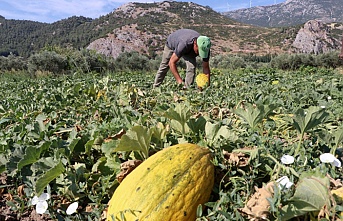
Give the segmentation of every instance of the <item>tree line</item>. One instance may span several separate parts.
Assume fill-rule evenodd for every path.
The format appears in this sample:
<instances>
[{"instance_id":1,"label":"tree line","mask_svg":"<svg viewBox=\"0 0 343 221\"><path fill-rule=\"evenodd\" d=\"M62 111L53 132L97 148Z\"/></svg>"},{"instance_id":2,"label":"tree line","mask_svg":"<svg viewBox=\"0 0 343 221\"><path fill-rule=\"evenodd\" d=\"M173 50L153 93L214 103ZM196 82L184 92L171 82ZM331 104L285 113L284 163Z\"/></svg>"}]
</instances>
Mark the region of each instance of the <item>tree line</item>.
<instances>
[{"instance_id":1,"label":"tree line","mask_svg":"<svg viewBox=\"0 0 343 221\"><path fill-rule=\"evenodd\" d=\"M46 47L39 52L34 54L27 58L22 57L12 54L8 56L0 56L0 73L19 72L23 72L34 76L40 73L55 75L59 75L77 73L90 73L92 72L101 73L117 71L141 71L148 72L157 70L161 59L159 55L154 58L152 58L134 51L130 52L124 52L116 58L110 57L100 54L95 51L85 49L81 50L76 50L71 48L51 47ZM303 67L313 67L336 68L342 65L342 61L339 59L338 52L333 52L319 55L307 54L289 54L271 55L271 54L259 56L251 54L233 55L217 55L211 58L210 63L213 68L227 69L250 68L258 68L265 67L286 70L296 70ZM185 68L185 63L181 59L178 65ZM202 62L196 62L200 65Z\"/></svg>"}]
</instances>

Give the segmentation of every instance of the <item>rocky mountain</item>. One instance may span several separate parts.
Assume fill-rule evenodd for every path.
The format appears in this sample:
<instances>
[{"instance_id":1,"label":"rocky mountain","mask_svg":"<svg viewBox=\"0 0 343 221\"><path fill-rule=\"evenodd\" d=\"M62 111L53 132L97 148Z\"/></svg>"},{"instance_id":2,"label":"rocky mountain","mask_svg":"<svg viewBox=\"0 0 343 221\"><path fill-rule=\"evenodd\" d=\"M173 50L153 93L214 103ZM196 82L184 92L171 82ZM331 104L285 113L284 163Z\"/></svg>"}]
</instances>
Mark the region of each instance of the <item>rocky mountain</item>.
<instances>
[{"instance_id":1,"label":"rocky mountain","mask_svg":"<svg viewBox=\"0 0 343 221\"><path fill-rule=\"evenodd\" d=\"M269 6L262 6L236 10L223 13L225 15L235 20L245 23L258 26L267 27L287 27L295 25L303 24L310 20L316 20L327 23L337 22L342 23L343 21L343 4L342 0L287 0L283 3L277 4Z\"/></svg>"},{"instance_id":2,"label":"rocky mountain","mask_svg":"<svg viewBox=\"0 0 343 221\"><path fill-rule=\"evenodd\" d=\"M145 4L131 3L123 5L114 11L111 16L118 19L124 19L131 22L115 29L105 37L93 41L87 48L95 50L106 55L116 57L122 52L135 50L144 53L151 54L151 52L161 51L164 45L164 41L169 33L178 28L192 28L212 38L214 54L233 53L249 53L260 54L281 53L285 52L292 53L313 53L317 54L340 49L341 30L343 27L341 24L326 23L316 20L312 20L304 25L278 28L266 28L253 26L227 19L210 8L201 6L193 3L185 3L164 1L166 2Z\"/></svg>"},{"instance_id":3,"label":"rocky mountain","mask_svg":"<svg viewBox=\"0 0 343 221\"><path fill-rule=\"evenodd\" d=\"M309 53L318 54L328 52L340 47L341 42L339 38L335 38L328 34L333 28L334 24L328 25L316 20L310 20L303 25L298 32L292 44L293 51L301 53Z\"/></svg>"},{"instance_id":4,"label":"rocky mountain","mask_svg":"<svg viewBox=\"0 0 343 221\"><path fill-rule=\"evenodd\" d=\"M343 26L338 23L328 23L313 21L311 24L285 27L271 28L255 26L235 21L222 14L215 11L209 7L205 7L191 2L164 1L156 3L130 3L123 5L107 15L94 19L74 16L51 24L27 21L8 20L0 16L0 55L7 55L11 53L26 57L35 52L51 46L65 47L78 49L87 48L109 56L116 57L122 52L137 51L152 57L161 52L164 46L167 36L173 31L180 28L191 28L202 34L210 37L212 41L212 51L213 55L230 53L235 54L271 54L301 52L312 53L320 53L340 49L340 40Z\"/></svg>"},{"instance_id":5,"label":"rocky mountain","mask_svg":"<svg viewBox=\"0 0 343 221\"><path fill-rule=\"evenodd\" d=\"M165 1L158 3L130 3L123 5L110 14L111 19L126 21L123 25L114 29L104 37L91 42L87 48L95 50L106 55L117 57L121 52L134 50L142 53L151 54L161 51L163 49L167 36L173 31L180 28L191 28L204 35L208 36L212 39L213 51L214 54L225 53L276 53L287 49L289 46L282 43L283 39L292 35L292 31L286 30L282 33L278 30L255 27L234 21L209 8L190 2L183 2Z\"/></svg>"}]
</instances>

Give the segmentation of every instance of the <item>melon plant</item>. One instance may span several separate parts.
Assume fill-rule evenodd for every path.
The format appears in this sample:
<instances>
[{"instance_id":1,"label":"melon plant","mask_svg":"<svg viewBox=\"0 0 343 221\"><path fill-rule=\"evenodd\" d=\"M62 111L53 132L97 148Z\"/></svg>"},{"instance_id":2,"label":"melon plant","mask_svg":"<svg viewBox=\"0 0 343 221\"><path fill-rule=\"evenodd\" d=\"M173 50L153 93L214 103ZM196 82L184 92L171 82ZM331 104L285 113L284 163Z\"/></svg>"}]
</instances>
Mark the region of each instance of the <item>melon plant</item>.
<instances>
[{"instance_id":1,"label":"melon plant","mask_svg":"<svg viewBox=\"0 0 343 221\"><path fill-rule=\"evenodd\" d=\"M107 221L122 220L153 220L151 221L162 220L195 221L196 217L196 212L199 205L208 202L214 183L214 166L211 161L211 155L209 150L194 144L185 143L176 145L163 149L150 157L140 165L123 180L114 193L109 203L109 207L107 213Z\"/></svg>"}]
</instances>

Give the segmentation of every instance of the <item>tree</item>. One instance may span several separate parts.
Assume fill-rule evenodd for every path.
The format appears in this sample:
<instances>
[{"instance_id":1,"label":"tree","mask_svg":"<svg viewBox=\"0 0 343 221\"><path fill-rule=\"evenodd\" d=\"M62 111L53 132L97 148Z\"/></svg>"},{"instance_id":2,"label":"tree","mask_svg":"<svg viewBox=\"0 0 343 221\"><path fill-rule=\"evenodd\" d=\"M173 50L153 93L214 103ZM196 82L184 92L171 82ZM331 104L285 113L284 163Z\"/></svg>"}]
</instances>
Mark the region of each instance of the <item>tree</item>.
<instances>
[{"instance_id":1,"label":"tree","mask_svg":"<svg viewBox=\"0 0 343 221\"><path fill-rule=\"evenodd\" d=\"M68 65L67 58L53 51L44 51L42 52L41 52L31 56L28 61L28 68L30 73L35 74L37 71L50 72L54 74L65 74L68 68Z\"/></svg>"}]
</instances>

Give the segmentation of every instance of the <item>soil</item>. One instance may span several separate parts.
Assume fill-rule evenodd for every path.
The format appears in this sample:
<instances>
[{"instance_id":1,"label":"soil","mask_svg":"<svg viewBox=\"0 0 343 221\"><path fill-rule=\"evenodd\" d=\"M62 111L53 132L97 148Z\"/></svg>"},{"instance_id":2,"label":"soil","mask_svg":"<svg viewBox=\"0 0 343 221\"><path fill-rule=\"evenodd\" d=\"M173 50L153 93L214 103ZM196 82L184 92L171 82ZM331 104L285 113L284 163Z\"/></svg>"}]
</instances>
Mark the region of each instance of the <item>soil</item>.
<instances>
[{"instance_id":1,"label":"soil","mask_svg":"<svg viewBox=\"0 0 343 221\"><path fill-rule=\"evenodd\" d=\"M24 212L20 213L17 211L12 210L11 206L7 203L11 202L15 203L11 194L7 186L10 182L6 174L2 173L1 175L0 173L0 221L53 221L47 216L49 215L43 214L44 215L37 214L34 208L30 208Z\"/></svg>"}]
</instances>

